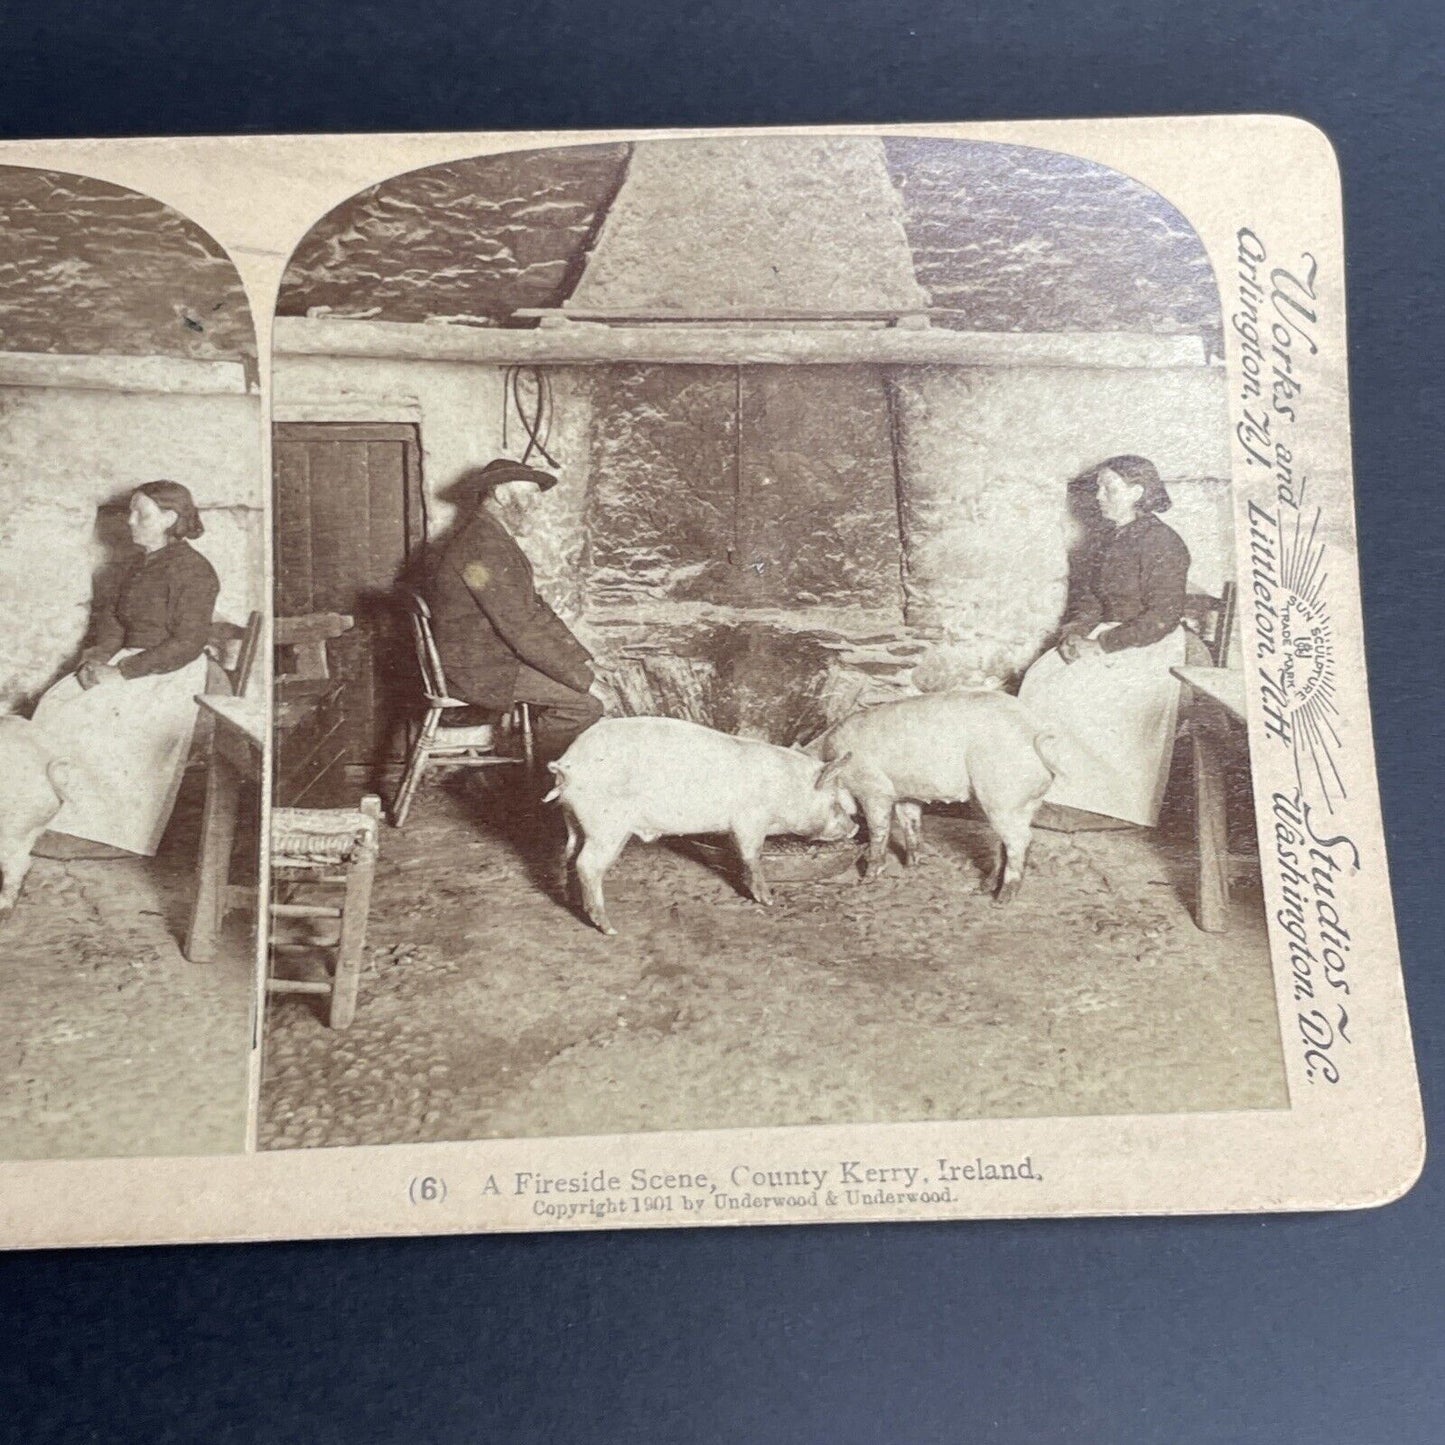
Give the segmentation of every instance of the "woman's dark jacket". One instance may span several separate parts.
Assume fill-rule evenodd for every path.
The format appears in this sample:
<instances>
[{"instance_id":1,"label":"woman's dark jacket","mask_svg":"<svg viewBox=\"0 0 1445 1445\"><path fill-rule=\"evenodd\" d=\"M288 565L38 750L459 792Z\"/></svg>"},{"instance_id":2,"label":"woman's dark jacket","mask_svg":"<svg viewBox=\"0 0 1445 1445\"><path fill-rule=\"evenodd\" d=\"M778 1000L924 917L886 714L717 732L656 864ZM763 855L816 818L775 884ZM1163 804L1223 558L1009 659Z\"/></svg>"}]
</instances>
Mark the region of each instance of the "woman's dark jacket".
<instances>
[{"instance_id":1,"label":"woman's dark jacket","mask_svg":"<svg viewBox=\"0 0 1445 1445\"><path fill-rule=\"evenodd\" d=\"M82 655L85 662L107 662L121 648L143 649L117 665L125 679L176 671L200 656L209 638L220 583L210 562L184 541L172 541L154 553L142 554L124 575L113 601L98 614L92 642Z\"/></svg>"},{"instance_id":2,"label":"woman's dark jacket","mask_svg":"<svg viewBox=\"0 0 1445 1445\"><path fill-rule=\"evenodd\" d=\"M591 656L536 591L532 566L506 529L480 506L448 541L421 588L432 611L434 632L449 690L460 699L485 708L502 709L512 706L520 664L524 663L566 687L585 693L592 684Z\"/></svg>"},{"instance_id":3,"label":"woman's dark jacket","mask_svg":"<svg viewBox=\"0 0 1445 1445\"><path fill-rule=\"evenodd\" d=\"M1098 638L1103 651L1110 653L1157 642L1179 625L1183 612L1191 554L1178 534L1151 512L1116 530L1103 542L1081 593L1063 627L1064 636L1086 636L1103 621L1120 624Z\"/></svg>"}]
</instances>

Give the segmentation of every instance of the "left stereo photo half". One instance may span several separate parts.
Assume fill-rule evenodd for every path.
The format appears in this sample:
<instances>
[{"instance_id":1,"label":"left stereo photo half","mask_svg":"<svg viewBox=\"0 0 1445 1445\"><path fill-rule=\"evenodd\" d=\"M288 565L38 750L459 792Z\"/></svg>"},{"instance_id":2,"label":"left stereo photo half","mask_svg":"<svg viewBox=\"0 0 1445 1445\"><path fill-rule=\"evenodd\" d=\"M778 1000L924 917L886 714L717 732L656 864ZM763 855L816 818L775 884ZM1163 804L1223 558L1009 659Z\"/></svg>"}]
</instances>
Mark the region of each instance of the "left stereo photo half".
<instances>
[{"instance_id":1,"label":"left stereo photo half","mask_svg":"<svg viewBox=\"0 0 1445 1445\"><path fill-rule=\"evenodd\" d=\"M266 590L260 393L255 332L242 280L220 244L162 201L98 179L36 168L0 165L0 599L9 623L0 633L0 948L5 963L0 1021L0 1160L226 1154L246 1149L257 971L256 915L265 701L262 646Z\"/></svg>"}]
</instances>

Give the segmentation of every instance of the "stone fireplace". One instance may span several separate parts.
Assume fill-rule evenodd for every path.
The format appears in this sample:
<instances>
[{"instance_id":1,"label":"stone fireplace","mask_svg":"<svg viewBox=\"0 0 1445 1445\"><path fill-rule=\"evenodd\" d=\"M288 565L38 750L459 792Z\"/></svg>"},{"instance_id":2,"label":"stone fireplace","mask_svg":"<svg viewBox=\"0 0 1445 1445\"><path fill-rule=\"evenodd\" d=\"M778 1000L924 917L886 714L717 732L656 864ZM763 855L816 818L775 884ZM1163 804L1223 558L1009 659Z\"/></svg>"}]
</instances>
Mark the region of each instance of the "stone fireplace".
<instances>
[{"instance_id":1,"label":"stone fireplace","mask_svg":"<svg viewBox=\"0 0 1445 1445\"><path fill-rule=\"evenodd\" d=\"M610 675L628 712L668 712L782 743L806 740L862 696L872 676L911 668L923 651L906 628L903 543L886 379L876 367L741 366L609 367L593 376L590 479L585 512L585 621L608 659Z\"/></svg>"},{"instance_id":2,"label":"stone fireplace","mask_svg":"<svg viewBox=\"0 0 1445 1445\"><path fill-rule=\"evenodd\" d=\"M1099 166L1014 147L954 146L914 153L865 136L759 136L639 142L622 157L581 152L566 175L564 150L517 160L494 194L519 197L506 227L523 227L528 207L556 207L606 162L610 191L548 306L525 303L524 266L515 285L525 304L466 326L454 315L386 321L295 315L278 319L278 416L415 420L439 527L448 483L493 455L520 455L516 413L508 409L509 368L535 369L550 394L547 458L561 477L522 535L543 592L599 657L618 712L670 714L786 744L805 739L853 708L904 693L963 685L1011 686L1049 641L1064 612L1076 526L1069 483L1108 454L1137 451L1156 461L1176 503L1169 519L1191 548L1194 587L1215 593L1234 568L1224 372L1210 354L1218 311L1196 303L1197 241L1166 204ZM1113 236L1148 236L1129 206L1164 219L1158 259L1141 251L1115 276L1104 244L1072 218L1121 211ZM442 226L493 225L490 211L474 213L479 182L458 167ZM381 194L369 201L381 237L402 213ZM1075 213L1064 202L1073 187L1093 187L1094 210ZM419 304L398 289L395 308Z\"/></svg>"}]
</instances>

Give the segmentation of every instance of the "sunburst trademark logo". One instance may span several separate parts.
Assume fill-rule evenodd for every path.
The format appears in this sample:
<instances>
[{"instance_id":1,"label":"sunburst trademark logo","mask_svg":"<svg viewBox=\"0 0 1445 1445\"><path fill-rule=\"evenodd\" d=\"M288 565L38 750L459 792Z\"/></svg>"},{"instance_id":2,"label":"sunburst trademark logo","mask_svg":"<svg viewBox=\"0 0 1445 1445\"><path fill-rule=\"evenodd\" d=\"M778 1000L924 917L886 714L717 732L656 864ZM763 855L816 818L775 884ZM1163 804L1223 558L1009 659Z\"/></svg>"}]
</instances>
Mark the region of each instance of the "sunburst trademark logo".
<instances>
[{"instance_id":1,"label":"sunburst trademark logo","mask_svg":"<svg viewBox=\"0 0 1445 1445\"><path fill-rule=\"evenodd\" d=\"M1331 811L1347 794L1337 757L1342 747L1336 693L1336 651L1326 591L1328 576L1325 545L1319 538L1320 512L1316 510L1307 530L1302 511L1285 508L1273 514L1251 502L1249 509L1256 647L1267 731L1291 748L1299 790ZM1292 515L1293 526L1282 519Z\"/></svg>"},{"instance_id":2,"label":"sunburst trademark logo","mask_svg":"<svg viewBox=\"0 0 1445 1445\"><path fill-rule=\"evenodd\" d=\"M1336 663L1332 626L1324 590L1327 579L1324 544L1316 539L1321 515L1317 510L1307 534L1303 530L1303 517L1296 511L1292 535L1282 541L1279 683L1293 722L1296 774L1302 790L1316 793L1330 810L1346 793L1335 758L1341 744L1335 693Z\"/></svg>"}]
</instances>

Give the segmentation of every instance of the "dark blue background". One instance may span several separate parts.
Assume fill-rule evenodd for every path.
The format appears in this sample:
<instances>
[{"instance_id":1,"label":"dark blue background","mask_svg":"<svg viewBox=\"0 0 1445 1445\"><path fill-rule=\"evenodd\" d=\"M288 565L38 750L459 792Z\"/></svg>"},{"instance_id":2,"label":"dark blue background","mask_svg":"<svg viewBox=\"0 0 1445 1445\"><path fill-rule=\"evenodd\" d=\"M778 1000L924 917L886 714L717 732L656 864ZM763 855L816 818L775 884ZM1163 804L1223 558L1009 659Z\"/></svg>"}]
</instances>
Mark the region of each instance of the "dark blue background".
<instances>
[{"instance_id":1,"label":"dark blue background","mask_svg":"<svg viewBox=\"0 0 1445 1445\"><path fill-rule=\"evenodd\" d=\"M0 1353L0 1430L27 1441L683 1441L1338 1442L1397 1445L1445 1439L1445 1272L1440 1167L1430 1166L1412 1195L1385 1210L1339 1216L810 1228L54 1253L0 1258L6 1319ZM10 4L0 25L0 136L855 122L1241 111L1296 113L1320 124L1337 144L1345 180L1356 464L1373 699L1397 904L1427 1107L1439 1121L1445 985L1439 966L1440 512L1442 297L1442 18L1438 0L1167 4L1157 0L928 4L913 0L511 3L281 4Z\"/></svg>"}]
</instances>

